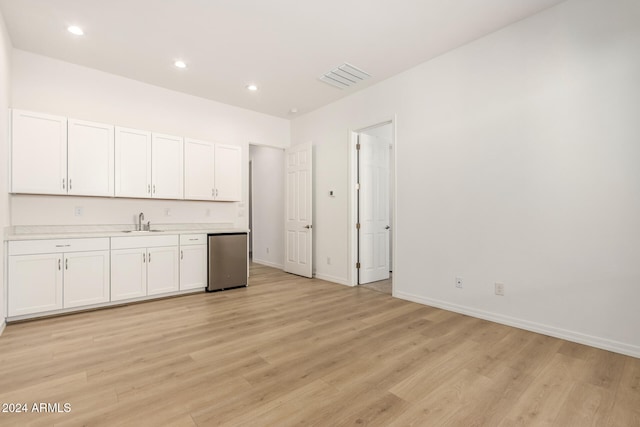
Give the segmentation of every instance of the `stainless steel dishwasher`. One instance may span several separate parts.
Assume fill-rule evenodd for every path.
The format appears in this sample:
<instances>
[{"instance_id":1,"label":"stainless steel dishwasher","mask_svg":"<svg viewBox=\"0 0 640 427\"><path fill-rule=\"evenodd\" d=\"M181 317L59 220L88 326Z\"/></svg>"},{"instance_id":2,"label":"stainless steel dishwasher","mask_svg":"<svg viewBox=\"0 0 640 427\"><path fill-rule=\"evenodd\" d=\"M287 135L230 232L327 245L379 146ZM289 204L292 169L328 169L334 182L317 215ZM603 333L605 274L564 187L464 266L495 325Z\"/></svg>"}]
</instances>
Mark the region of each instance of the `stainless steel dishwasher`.
<instances>
[{"instance_id":1,"label":"stainless steel dishwasher","mask_svg":"<svg viewBox=\"0 0 640 427\"><path fill-rule=\"evenodd\" d=\"M247 286L248 282L248 262L247 233L229 233L225 234L208 234L208 282L207 291L209 292L243 286Z\"/></svg>"}]
</instances>

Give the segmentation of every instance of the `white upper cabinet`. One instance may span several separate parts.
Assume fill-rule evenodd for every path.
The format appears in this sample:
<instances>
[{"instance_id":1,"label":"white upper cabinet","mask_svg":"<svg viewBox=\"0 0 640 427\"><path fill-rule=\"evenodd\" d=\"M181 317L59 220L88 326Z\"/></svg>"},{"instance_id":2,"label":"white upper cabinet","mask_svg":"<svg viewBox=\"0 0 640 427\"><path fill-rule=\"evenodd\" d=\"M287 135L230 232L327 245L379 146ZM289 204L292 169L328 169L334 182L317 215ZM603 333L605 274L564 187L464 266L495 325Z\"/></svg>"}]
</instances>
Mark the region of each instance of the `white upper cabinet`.
<instances>
[{"instance_id":1,"label":"white upper cabinet","mask_svg":"<svg viewBox=\"0 0 640 427\"><path fill-rule=\"evenodd\" d=\"M191 139L185 139L184 159L185 169L185 199L198 200L241 201L242 165L241 147L236 146L219 144Z\"/></svg>"},{"instance_id":2,"label":"white upper cabinet","mask_svg":"<svg viewBox=\"0 0 640 427\"><path fill-rule=\"evenodd\" d=\"M69 195L114 196L114 127L110 125L72 119L68 120L68 143L67 147L68 153L68 178L67 191Z\"/></svg>"},{"instance_id":3,"label":"white upper cabinet","mask_svg":"<svg viewBox=\"0 0 640 427\"><path fill-rule=\"evenodd\" d=\"M242 167L241 148L237 146L216 144L215 149L215 165L214 169L215 173L215 200L226 201L241 201Z\"/></svg>"},{"instance_id":4,"label":"white upper cabinet","mask_svg":"<svg viewBox=\"0 0 640 427\"><path fill-rule=\"evenodd\" d=\"M152 173L151 152L152 154L151 132L144 131L140 130L117 127L115 129L115 197L136 197L140 198L151 197L152 191L151 185Z\"/></svg>"},{"instance_id":5,"label":"white upper cabinet","mask_svg":"<svg viewBox=\"0 0 640 427\"><path fill-rule=\"evenodd\" d=\"M182 137L152 133L140 130L116 127L115 146L115 197L183 199L183 141Z\"/></svg>"},{"instance_id":6,"label":"white upper cabinet","mask_svg":"<svg viewBox=\"0 0 640 427\"><path fill-rule=\"evenodd\" d=\"M152 133L152 197L156 198L171 199L182 199L184 187L183 184L184 173L183 154L183 137L167 135Z\"/></svg>"},{"instance_id":7,"label":"white upper cabinet","mask_svg":"<svg viewBox=\"0 0 640 427\"><path fill-rule=\"evenodd\" d=\"M11 193L20 193L89 196L229 201L242 201L242 148L237 146L221 144L111 125L13 109L12 116L11 176Z\"/></svg>"},{"instance_id":8,"label":"white upper cabinet","mask_svg":"<svg viewBox=\"0 0 640 427\"><path fill-rule=\"evenodd\" d=\"M215 183L214 166L215 144L211 142L189 139L185 139L184 144L184 162L185 166L184 173L184 195L185 199L194 200L215 200Z\"/></svg>"},{"instance_id":9,"label":"white upper cabinet","mask_svg":"<svg viewBox=\"0 0 640 427\"><path fill-rule=\"evenodd\" d=\"M63 117L17 110L12 111L12 173L11 192L16 193L55 194L67 194L67 118Z\"/></svg>"}]
</instances>

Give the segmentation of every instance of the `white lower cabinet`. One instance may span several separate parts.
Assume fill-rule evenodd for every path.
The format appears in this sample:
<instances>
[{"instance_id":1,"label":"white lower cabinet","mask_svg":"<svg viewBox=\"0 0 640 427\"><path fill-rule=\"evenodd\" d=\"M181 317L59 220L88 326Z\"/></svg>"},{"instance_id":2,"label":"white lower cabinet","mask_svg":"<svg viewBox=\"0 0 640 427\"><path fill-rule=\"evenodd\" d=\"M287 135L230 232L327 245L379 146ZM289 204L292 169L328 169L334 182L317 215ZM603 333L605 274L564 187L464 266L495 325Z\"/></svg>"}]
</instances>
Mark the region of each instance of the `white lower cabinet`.
<instances>
[{"instance_id":1,"label":"white lower cabinet","mask_svg":"<svg viewBox=\"0 0 640 427\"><path fill-rule=\"evenodd\" d=\"M179 287L178 240L178 235L166 235L161 236L127 237L117 237L111 239L112 250L111 255L111 301L123 300L178 291Z\"/></svg>"},{"instance_id":2,"label":"white lower cabinet","mask_svg":"<svg viewBox=\"0 0 640 427\"><path fill-rule=\"evenodd\" d=\"M25 255L9 256L8 271L9 284L8 289L8 316L16 316L54 310L63 308L62 296L63 292L62 254L38 254L36 255Z\"/></svg>"},{"instance_id":3,"label":"white lower cabinet","mask_svg":"<svg viewBox=\"0 0 640 427\"><path fill-rule=\"evenodd\" d=\"M207 255L206 234L198 234L190 235L180 235L180 290L186 290L204 288L207 286Z\"/></svg>"},{"instance_id":4,"label":"white lower cabinet","mask_svg":"<svg viewBox=\"0 0 640 427\"><path fill-rule=\"evenodd\" d=\"M69 308L108 302L110 300L109 289L109 251L100 251L76 253L65 254L63 276L64 289L63 308Z\"/></svg>"},{"instance_id":5,"label":"white lower cabinet","mask_svg":"<svg viewBox=\"0 0 640 427\"><path fill-rule=\"evenodd\" d=\"M100 303L109 302L109 238L104 238L86 239L38 240L9 242L8 249L8 317L19 316Z\"/></svg>"},{"instance_id":6,"label":"white lower cabinet","mask_svg":"<svg viewBox=\"0 0 640 427\"><path fill-rule=\"evenodd\" d=\"M149 248L147 254L147 295L153 295L179 291L179 276L178 249L177 245L170 247L163 247Z\"/></svg>"},{"instance_id":7,"label":"white lower cabinet","mask_svg":"<svg viewBox=\"0 0 640 427\"><path fill-rule=\"evenodd\" d=\"M202 289L206 287L207 275L207 255L206 234L166 235L152 235L119 237L9 241L7 254L8 302L8 317L28 316L36 314L171 293L185 290Z\"/></svg>"},{"instance_id":8,"label":"white lower cabinet","mask_svg":"<svg viewBox=\"0 0 640 427\"><path fill-rule=\"evenodd\" d=\"M147 292L146 248L136 248L134 249L128 249L112 250L111 255L111 301L116 301L146 296Z\"/></svg>"}]
</instances>

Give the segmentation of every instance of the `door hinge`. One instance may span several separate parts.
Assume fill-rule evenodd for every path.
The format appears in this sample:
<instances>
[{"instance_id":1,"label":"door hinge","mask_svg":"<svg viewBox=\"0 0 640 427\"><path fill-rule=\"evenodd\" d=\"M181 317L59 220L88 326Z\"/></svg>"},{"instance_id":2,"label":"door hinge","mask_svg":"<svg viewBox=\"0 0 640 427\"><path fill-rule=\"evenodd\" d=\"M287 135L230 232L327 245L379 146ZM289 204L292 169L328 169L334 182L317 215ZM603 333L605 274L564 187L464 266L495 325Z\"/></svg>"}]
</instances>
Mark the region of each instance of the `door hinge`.
<instances>
[{"instance_id":1,"label":"door hinge","mask_svg":"<svg viewBox=\"0 0 640 427\"><path fill-rule=\"evenodd\" d=\"M356 188L354 189L359 190L360 190L360 183L356 183Z\"/></svg>"},{"instance_id":2,"label":"door hinge","mask_svg":"<svg viewBox=\"0 0 640 427\"><path fill-rule=\"evenodd\" d=\"M360 230L359 229L361 228L361 224L360 223L356 223L356 229Z\"/></svg>"},{"instance_id":3,"label":"door hinge","mask_svg":"<svg viewBox=\"0 0 640 427\"><path fill-rule=\"evenodd\" d=\"M357 262L356 264L356 268L359 269L361 268L361 266L360 262Z\"/></svg>"},{"instance_id":4,"label":"door hinge","mask_svg":"<svg viewBox=\"0 0 640 427\"><path fill-rule=\"evenodd\" d=\"M356 145L356 149L358 152L361 148L361 145L362 144L358 143Z\"/></svg>"}]
</instances>

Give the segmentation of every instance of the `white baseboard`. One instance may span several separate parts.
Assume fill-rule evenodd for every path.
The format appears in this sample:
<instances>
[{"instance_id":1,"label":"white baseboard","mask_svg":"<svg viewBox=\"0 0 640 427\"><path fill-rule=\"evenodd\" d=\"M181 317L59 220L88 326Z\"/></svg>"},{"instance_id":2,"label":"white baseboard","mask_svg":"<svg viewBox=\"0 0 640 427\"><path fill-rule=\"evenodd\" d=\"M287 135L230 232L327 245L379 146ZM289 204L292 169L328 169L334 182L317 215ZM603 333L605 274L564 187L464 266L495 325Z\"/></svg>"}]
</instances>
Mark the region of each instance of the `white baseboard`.
<instances>
[{"instance_id":1,"label":"white baseboard","mask_svg":"<svg viewBox=\"0 0 640 427\"><path fill-rule=\"evenodd\" d=\"M640 358L640 347L599 337L584 334L551 326L490 312L437 300L427 298L403 292L394 291L393 296L402 299L482 319L554 337L630 356Z\"/></svg>"},{"instance_id":2,"label":"white baseboard","mask_svg":"<svg viewBox=\"0 0 640 427\"><path fill-rule=\"evenodd\" d=\"M315 278L347 286L352 286L348 281L348 280L341 278L329 275L321 274L314 272L314 276Z\"/></svg>"},{"instance_id":3,"label":"white baseboard","mask_svg":"<svg viewBox=\"0 0 640 427\"><path fill-rule=\"evenodd\" d=\"M0 336L1 336L5 329L6 325L6 321L3 321L0 325Z\"/></svg>"},{"instance_id":4,"label":"white baseboard","mask_svg":"<svg viewBox=\"0 0 640 427\"><path fill-rule=\"evenodd\" d=\"M254 258L252 261L253 263L275 268L282 270L284 269L284 265L282 264L274 263L269 261L257 259Z\"/></svg>"}]
</instances>

